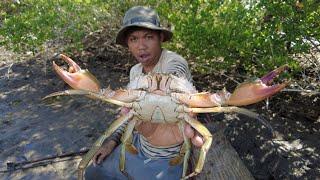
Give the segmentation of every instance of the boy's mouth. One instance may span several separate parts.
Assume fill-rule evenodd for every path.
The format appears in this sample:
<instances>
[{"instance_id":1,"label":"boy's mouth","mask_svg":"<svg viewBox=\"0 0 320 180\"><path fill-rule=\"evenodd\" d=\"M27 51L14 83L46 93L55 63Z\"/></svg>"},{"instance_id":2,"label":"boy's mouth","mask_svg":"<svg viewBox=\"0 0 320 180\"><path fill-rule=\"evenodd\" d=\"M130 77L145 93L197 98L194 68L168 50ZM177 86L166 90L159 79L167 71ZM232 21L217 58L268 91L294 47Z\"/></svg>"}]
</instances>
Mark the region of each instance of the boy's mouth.
<instances>
[{"instance_id":1,"label":"boy's mouth","mask_svg":"<svg viewBox=\"0 0 320 180\"><path fill-rule=\"evenodd\" d=\"M144 54L140 54L139 57L141 60L145 60L149 58L150 56L151 55L146 53Z\"/></svg>"}]
</instances>

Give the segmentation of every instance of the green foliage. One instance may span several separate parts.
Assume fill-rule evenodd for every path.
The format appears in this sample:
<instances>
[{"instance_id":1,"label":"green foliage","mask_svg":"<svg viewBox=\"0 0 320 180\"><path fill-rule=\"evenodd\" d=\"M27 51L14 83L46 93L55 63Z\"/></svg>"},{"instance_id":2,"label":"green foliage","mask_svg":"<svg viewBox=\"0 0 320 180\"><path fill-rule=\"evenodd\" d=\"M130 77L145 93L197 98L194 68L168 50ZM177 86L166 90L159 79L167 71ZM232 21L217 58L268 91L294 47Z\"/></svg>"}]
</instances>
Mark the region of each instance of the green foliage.
<instances>
[{"instance_id":1,"label":"green foliage","mask_svg":"<svg viewBox=\"0 0 320 180\"><path fill-rule=\"evenodd\" d=\"M256 74L261 74L283 64L288 64L294 68L298 67L295 61L291 58L294 53L307 52L309 45L303 42L307 38L312 38L320 39L319 32L315 29L319 29L320 9L319 2L313 1L304 1L302 8L297 5L295 0L285 1L259 1L255 3L252 1L243 1L233 0L229 1L203 0L193 1L189 0L179 1L173 1L167 4L163 4L158 8L164 16L165 15L174 26L175 30L175 41L171 46L177 51L195 61L196 68L200 72L207 72L213 69L234 69L235 67Z\"/></svg>"},{"instance_id":2,"label":"green foliage","mask_svg":"<svg viewBox=\"0 0 320 180\"><path fill-rule=\"evenodd\" d=\"M16 1L19 3L14 3L11 1L7 1L1 2L1 16L2 26L0 30L0 34L2 37L1 44L17 51L37 51L41 50L41 45L42 45L49 40L62 40L68 43L70 48L76 47L77 48L81 48L81 41L84 36L91 31L98 29L101 25L110 15L108 12L109 6L101 0L79 0L75 1L67 0L52 1L38 0L24 0L22 1Z\"/></svg>"},{"instance_id":3,"label":"green foliage","mask_svg":"<svg viewBox=\"0 0 320 180\"><path fill-rule=\"evenodd\" d=\"M126 10L135 5L144 5L156 8L166 27L171 25L174 29L174 39L172 43L165 45L184 56L198 72L208 73L212 70L241 70L238 72L250 73L258 75L284 64L288 64L296 70L299 66L292 58L293 54L305 52L309 49L309 44L305 42L308 38L320 39L319 27L320 11L320 2L315 0L306 0L301 3L297 0L279 1L269 1L265 0L255 1L247 1L231 0L227 1L217 0L181 0L177 1L161 0L124 0L120 1L112 0L105 1L101 0L59 0L55 1L35 0L24 0L19 3L13 3L7 0L0 3L0 20L2 24L0 30L0 43L16 50L39 51L44 43L50 40L65 40L70 47L81 48L81 40L86 34L100 28L105 24L114 28L118 27Z\"/></svg>"}]
</instances>

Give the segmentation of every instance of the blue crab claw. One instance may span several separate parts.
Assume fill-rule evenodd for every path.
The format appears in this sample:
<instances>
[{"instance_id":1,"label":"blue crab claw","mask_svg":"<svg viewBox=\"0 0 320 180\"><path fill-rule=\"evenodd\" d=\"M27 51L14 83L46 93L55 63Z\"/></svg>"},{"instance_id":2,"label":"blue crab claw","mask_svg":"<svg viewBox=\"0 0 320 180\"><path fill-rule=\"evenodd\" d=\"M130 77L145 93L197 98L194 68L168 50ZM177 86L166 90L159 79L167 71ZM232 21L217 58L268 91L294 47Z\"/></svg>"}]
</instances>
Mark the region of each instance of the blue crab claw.
<instances>
[{"instance_id":1,"label":"blue crab claw","mask_svg":"<svg viewBox=\"0 0 320 180\"><path fill-rule=\"evenodd\" d=\"M68 63L69 67L68 71L66 71L60 67L53 61L53 67L57 74L68 84L73 88L75 89L92 91L97 93L100 89L100 84L98 80L87 70L82 70L72 59L67 56L63 54L58 54L58 58Z\"/></svg>"},{"instance_id":2,"label":"blue crab claw","mask_svg":"<svg viewBox=\"0 0 320 180\"><path fill-rule=\"evenodd\" d=\"M282 72L288 69L288 65L284 65L272 71L261 78L252 82L247 82L240 84L230 96L226 103L228 105L240 106L244 105L248 105L256 103L265 99L280 91L284 88L289 84L289 81L285 81L284 83L280 84L271 85L272 82L274 78Z\"/></svg>"}]
</instances>

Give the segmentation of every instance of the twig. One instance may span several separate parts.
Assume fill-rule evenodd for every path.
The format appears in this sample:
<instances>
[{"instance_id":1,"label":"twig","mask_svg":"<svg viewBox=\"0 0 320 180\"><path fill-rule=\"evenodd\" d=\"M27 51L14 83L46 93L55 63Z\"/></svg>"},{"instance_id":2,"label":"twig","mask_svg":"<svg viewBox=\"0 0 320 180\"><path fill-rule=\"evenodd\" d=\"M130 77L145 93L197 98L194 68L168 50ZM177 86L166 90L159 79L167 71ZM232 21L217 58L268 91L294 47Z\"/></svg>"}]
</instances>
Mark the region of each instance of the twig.
<instances>
[{"instance_id":1,"label":"twig","mask_svg":"<svg viewBox=\"0 0 320 180\"><path fill-rule=\"evenodd\" d=\"M239 84L241 83L239 82L233 78L229 76L222 72L222 76L224 76L236 83Z\"/></svg>"},{"instance_id":2,"label":"twig","mask_svg":"<svg viewBox=\"0 0 320 180\"><path fill-rule=\"evenodd\" d=\"M308 53L316 60L314 61L310 58L308 58L304 53L302 54L306 60L313 64L317 67L318 67L316 59L316 57L313 57L315 56L311 53Z\"/></svg>"},{"instance_id":3,"label":"twig","mask_svg":"<svg viewBox=\"0 0 320 180\"><path fill-rule=\"evenodd\" d=\"M297 89L284 89L281 91L288 92L299 92L308 93L316 95L316 94L320 94L320 92L318 91L307 90L301 89L303 90Z\"/></svg>"},{"instance_id":4,"label":"twig","mask_svg":"<svg viewBox=\"0 0 320 180\"><path fill-rule=\"evenodd\" d=\"M49 60L48 55L48 49L46 45L45 48L45 52L46 56L45 54L44 66L45 72L45 76L47 76L47 61Z\"/></svg>"},{"instance_id":5,"label":"twig","mask_svg":"<svg viewBox=\"0 0 320 180\"><path fill-rule=\"evenodd\" d=\"M4 173L11 172L17 170L22 170L36 167L40 166L44 166L46 165L55 163L68 160L73 159L73 156L78 156L88 152L88 149L87 148L80 150L81 151L65 153L60 155L56 155L48 157L38 159L34 160L18 162L7 162L7 169L5 170L1 170L0 173ZM62 160L63 158L68 158L63 160Z\"/></svg>"},{"instance_id":6,"label":"twig","mask_svg":"<svg viewBox=\"0 0 320 180\"><path fill-rule=\"evenodd\" d=\"M7 77L9 80L10 76L10 72L14 63L11 63L8 69L7 73Z\"/></svg>"},{"instance_id":7,"label":"twig","mask_svg":"<svg viewBox=\"0 0 320 180\"><path fill-rule=\"evenodd\" d=\"M224 76L228 79L229 79L234 82L238 84L239 84L241 83L236 80L234 80L236 79L227 75L223 72L220 72L214 69L211 69L211 71L213 71L222 75L223 76Z\"/></svg>"}]
</instances>

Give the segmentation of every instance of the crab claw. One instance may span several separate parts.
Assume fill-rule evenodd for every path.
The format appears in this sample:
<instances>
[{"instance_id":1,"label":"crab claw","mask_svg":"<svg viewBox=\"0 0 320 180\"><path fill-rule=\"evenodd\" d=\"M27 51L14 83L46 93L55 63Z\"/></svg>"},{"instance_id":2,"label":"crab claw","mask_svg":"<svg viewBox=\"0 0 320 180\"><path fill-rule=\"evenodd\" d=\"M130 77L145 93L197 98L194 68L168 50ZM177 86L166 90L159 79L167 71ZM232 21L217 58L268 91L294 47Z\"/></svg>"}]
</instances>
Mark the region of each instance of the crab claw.
<instances>
[{"instance_id":1,"label":"crab claw","mask_svg":"<svg viewBox=\"0 0 320 180\"><path fill-rule=\"evenodd\" d=\"M69 71L66 71L60 67L53 61L53 67L57 74L68 84L73 88L75 89L92 91L97 93L100 89L100 84L98 80L87 70L82 70L72 59L65 55L59 53L58 58L59 58L68 63L69 67Z\"/></svg>"},{"instance_id":2,"label":"crab claw","mask_svg":"<svg viewBox=\"0 0 320 180\"><path fill-rule=\"evenodd\" d=\"M230 96L226 103L226 104L230 105L239 106L253 104L263 100L267 98L280 91L288 85L289 81L287 81L281 84L269 85L271 84L273 79L282 72L289 68L286 64L272 71L261 78L252 82L247 82L240 84Z\"/></svg>"}]
</instances>

